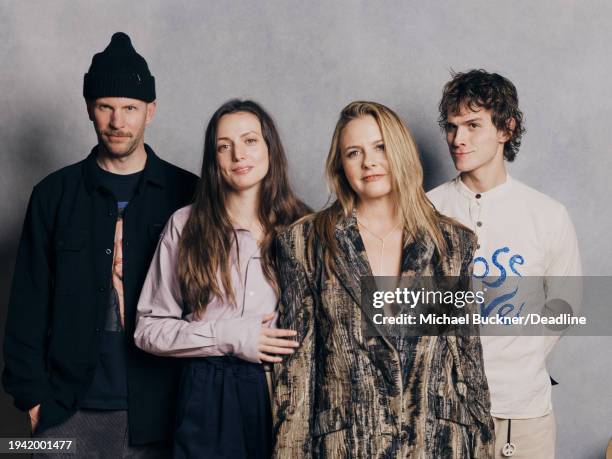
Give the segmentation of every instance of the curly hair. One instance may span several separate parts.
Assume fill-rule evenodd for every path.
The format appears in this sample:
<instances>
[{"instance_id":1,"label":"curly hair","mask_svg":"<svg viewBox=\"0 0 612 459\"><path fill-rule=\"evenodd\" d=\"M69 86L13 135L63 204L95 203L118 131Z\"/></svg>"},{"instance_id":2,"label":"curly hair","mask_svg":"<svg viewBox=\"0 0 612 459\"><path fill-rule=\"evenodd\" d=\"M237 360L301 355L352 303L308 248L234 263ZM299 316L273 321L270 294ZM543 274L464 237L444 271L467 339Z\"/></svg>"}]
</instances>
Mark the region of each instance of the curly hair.
<instances>
[{"instance_id":1,"label":"curly hair","mask_svg":"<svg viewBox=\"0 0 612 459\"><path fill-rule=\"evenodd\" d=\"M492 121L498 130L507 132L510 138L504 145L504 158L511 163L518 153L521 143L522 136L525 132L523 120L523 114L519 108L517 91L513 83L506 78L496 73L489 73L482 69L475 69L461 73L451 72L452 78L444 87L442 98L439 104L439 114L438 123L442 129L446 129L448 113L455 114L460 112L463 106L475 111L482 109L491 110L492 114ZM509 127L514 119L514 128Z\"/></svg>"}]
</instances>

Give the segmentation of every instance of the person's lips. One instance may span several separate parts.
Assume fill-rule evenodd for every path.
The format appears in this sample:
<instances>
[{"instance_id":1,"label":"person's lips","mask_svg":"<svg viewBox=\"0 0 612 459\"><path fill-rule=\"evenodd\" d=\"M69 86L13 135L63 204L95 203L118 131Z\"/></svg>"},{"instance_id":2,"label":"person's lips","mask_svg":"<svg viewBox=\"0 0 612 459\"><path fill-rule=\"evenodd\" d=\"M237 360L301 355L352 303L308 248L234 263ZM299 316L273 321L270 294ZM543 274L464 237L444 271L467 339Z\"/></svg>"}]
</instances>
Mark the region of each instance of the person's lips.
<instances>
[{"instance_id":1,"label":"person's lips","mask_svg":"<svg viewBox=\"0 0 612 459\"><path fill-rule=\"evenodd\" d=\"M455 150L451 152L451 155L454 157L464 157L472 152L468 151Z\"/></svg>"},{"instance_id":2,"label":"person's lips","mask_svg":"<svg viewBox=\"0 0 612 459\"><path fill-rule=\"evenodd\" d=\"M121 141L125 139L131 138L131 134L122 132L105 132L104 135L105 136L112 141Z\"/></svg>"},{"instance_id":3,"label":"person's lips","mask_svg":"<svg viewBox=\"0 0 612 459\"><path fill-rule=\"evenodd\" d=\"M368 175L362 178L363 181L367 182L371 182L376 181L384 177L387 174L370 174L372 175Z\"/></svg>"},{"instance_id":4,"label":"person's lips","mask_svg":"<svg viewBox=\"0 0 612 459\"><path fill-rule=\"evenodd\" d=\"M254 168L251 166L240 166L238 167L234 167L231 169L232 173L239 175L249 174L248 173Z\"/></svg>"}]
</instances>

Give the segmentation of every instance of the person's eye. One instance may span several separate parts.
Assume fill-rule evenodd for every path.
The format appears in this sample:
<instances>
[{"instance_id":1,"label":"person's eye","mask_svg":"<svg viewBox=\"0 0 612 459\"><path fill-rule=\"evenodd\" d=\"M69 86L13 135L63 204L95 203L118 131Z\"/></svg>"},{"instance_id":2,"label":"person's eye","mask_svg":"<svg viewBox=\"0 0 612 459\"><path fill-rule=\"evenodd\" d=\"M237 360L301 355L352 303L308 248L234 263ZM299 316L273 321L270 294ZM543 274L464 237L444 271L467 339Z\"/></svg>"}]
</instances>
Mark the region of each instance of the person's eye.
<instances>
[{"instance_id":1,"label":"person's eye","mask_svg":"<svg viewBox=\"0 0 612 459\"><path fill-rule=\"evenodd\" d=\"M229 150L230 146L227 144L221 144L217 146L217 151L220 152L224 152Z\"/></svg>"},{"instance_id":2,"label":"person's eye","mask_svg":"<svg viewBox=\"0 0 612 459\"><path fill-rule=\"evenodd\" d=\"M127 111L133 111L137 109L135 106L130 106L126 107Z\"/></svg>"},{"instance_id":3,"label":"person's eye","mask_svg":"<svg viewBox=\"0 0 612 459\"><path fill-rule=\"evenodd\" d=\"M470 123L469 126L472 130L473 129L480 127L481 126L477 123Z\"/></svg>"},{"instance_id":4,"label":"person's eye","mask_svg":"<svg viewBox=\"0 0 612 459\"><path fill-rule=\"evenodd\" d=\"M452 124L448 123L445 126L445 131L448 133L453 132L456 128L456 126Z\"/></svg>"},{"instance_id":5,"label":"person's eye","mask_svg":"<svg viewBox=\"0 0 612 459\"><path fill-rule=\"evenodd\" d=\"M385 151L385 147L384 143L379 143L381 144L376 145L376 149L379 151Z\"/></svg>"},{"instance_id":6,"label":"person's eye","mask_svg":"<svg viewBox=\"0 0 612 459\"><path fill-rule=\"evenodd\" d=\"M248 145L255 145L257 143L257 139L255 138L249 138L244 142Z\"/></svg>"},{"instance_id":7,"label":"person's eye","mask_svg":"<svg viewBox=\"0 0 612 459\"><path fill-rule=\"evenodd\" d=\"M358 155L359 154L359 150L358 150L354 149L356 150L349 150L346 155L347 155L348 158L352 158Z\"/></svg>"}]
</instances>

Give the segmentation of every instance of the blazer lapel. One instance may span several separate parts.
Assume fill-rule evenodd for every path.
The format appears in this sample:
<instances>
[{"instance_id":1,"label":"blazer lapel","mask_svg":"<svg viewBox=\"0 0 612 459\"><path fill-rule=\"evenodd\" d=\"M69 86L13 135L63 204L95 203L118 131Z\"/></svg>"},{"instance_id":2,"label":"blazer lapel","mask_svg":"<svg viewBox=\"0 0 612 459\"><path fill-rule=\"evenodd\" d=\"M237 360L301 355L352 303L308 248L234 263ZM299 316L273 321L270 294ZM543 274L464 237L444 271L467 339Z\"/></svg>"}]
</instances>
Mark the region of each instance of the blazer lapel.
<instances>
[{"instance_id":1,"label":"blazer lapel","mask_svg":"<svg viewBox=\"0 0 612 459\"><path fill-rule=\"evenodd\" d=\"M401 359L393 339L387 336L383 325L376 325L371 316L371 310L364 310L362 299L362 277L366 277L373 281L364 286L369 292L377 289L369 263L363 242L359 233L356 219L353 215L340 221L336 226L335 237L339 253L334 257L335 273L339 281L355 303L362 309L362 317L372 333L370 338L366 338L366 345L373 365L378 368L386 381L397 390L398 374L401 379ZM402 250L401 269L402 285L411 284L418 281L422 274L429 268L435 249L433 242L423 238L406 243ZM410 277L414 278L414 282L410 282Z\"/></svg>"},{"instance_id":2,"label":"blazer lapel","mask_svg":"<svg viewBox=\"0 0 612 459\"><path fill-rule=\"evenodd\" d=\"M335 233L338 252L334 258L336 274L344 287L356 303L361 306L362 300L361 282L363 277L369 277L373 276L367 257L364 245L358 230L354 215L343 219L337 224ZM405 244L402 250L401 267L401 278L415 277L415 283L431 264L435 249L435 245L430 238L421 237ZM404 286L408 279L403 279Z\"/></svg>"},{"instance_id":3,"label":"blazer lapel","mask_svg":"<svg viewBox=\"0 0 612 459\"><path fill-rule=\"evenodd\" d=\"M363 309L362 292L363 283L369 293L377 290L364 245L359 232L356 219L354 214L340 220L336 226L335 235L338 251L334 258L336 274L340 282L356 304ZM435 246L432 239L421 237L405 244L402 250L401 268L402 286L409 288L414 284L418 283L424 271L427 271L435 251ZM384 327L375 324L371 318L371 309L362 311L367 321L392 348L391 342L385 337ZM409 278L415 278L411 282Z\"/></svg>"},{"instance_id":4,"label":"blazer lapel","mask_svg":"<svg viewBox=\"0 0 612 459\"><path fill-rule=\"evenodd\" d=\"M417 239L411 241L404 245L402 255L401 274L402 278L409 277L415 277L415 280L418 280L432 263L432 258L435 251L435 244L430 238L422 236Z\"/></svg>"},{"instance_id":5,"label":"blazer lapel","mask_svg":"<svg viewBox=\"0 0 612 459\"><path fill-rule=\"evenodd\" d=\"M340 282L357 304L361 305L361 281L362 277L373 276L366 256L364 246L352 216L342 220L337 226L335 234L338 251L334 258L334 262L336 273Z\"/></svg>"}]
</instances>

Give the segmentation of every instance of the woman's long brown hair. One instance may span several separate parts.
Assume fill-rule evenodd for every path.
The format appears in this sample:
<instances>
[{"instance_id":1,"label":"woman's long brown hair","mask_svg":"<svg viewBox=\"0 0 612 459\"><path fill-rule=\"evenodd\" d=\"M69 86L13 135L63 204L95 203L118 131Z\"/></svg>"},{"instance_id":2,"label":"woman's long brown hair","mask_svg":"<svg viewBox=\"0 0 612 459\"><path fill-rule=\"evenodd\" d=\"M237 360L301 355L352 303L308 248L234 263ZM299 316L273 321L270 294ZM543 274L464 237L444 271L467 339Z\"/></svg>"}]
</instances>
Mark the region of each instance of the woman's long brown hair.
<instances>
[{"instance_id":1,"label":"woman's long brown hair","mask_svg":"<svg viewBox=\"0 0 612 459\"><path fill-rule=\"evenodd\" d=\"M279 231L307 213L309 209L294 194L289 185L287 174L287 161L279 135L273 120L260 105L252 101L234 99L223 104L213 115L206 129L201 176L190 215L183 230L179 244L178 272L182 296L187 307L197 315L201 315L209 303L215 296L222 299L225 295L232 303L236 303L230 275L230 251L238 239L226 208L227 189L217 161L217 130L220 119L225 115L240 112L251 113L259 119L263 136L269 152L269 169L261 184L259 211L259 219L265 235L260 247L264 274L273 286L278 289L274 268L273 240Z\"/></svg>"}]
</instances>

